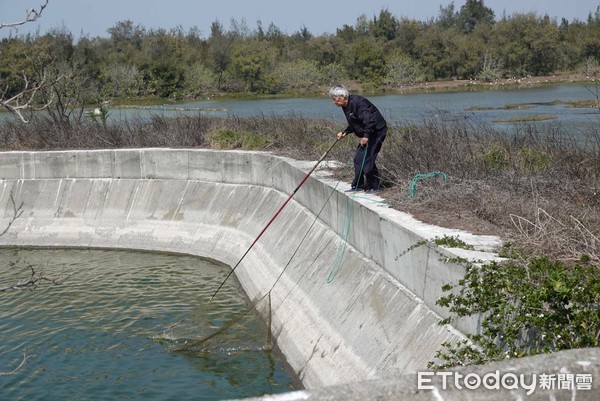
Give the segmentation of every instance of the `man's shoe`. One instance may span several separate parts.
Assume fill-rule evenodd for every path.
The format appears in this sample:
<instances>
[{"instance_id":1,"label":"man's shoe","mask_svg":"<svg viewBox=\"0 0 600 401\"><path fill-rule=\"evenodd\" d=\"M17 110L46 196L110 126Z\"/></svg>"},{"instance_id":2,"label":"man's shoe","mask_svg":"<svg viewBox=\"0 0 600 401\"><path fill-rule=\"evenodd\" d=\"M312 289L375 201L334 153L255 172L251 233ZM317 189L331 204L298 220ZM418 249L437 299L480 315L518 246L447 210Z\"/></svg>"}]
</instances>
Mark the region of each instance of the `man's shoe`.
<instances>
[{"instance_id":1,"label":"man's shoe","mask_svg":"<svg viewBox=\"0 0 600 401\"><path fill-rule=\"evenodd\" d=\"M364 190L359 188L353 187L351 187L351 188L344 191L345 192L350 193L357 192L361 192Z\"/></svg>"},{"instance_id":2,"label":"man's shoe","mask_svg":"<svg viewBox=\"0 0 600 401\"><path fill-rule=\"evenodd\" d=\"M370 189L365 192L368 194L377 194L383 192L383 190L379 189Z\"/></svg>"}]
</instances>

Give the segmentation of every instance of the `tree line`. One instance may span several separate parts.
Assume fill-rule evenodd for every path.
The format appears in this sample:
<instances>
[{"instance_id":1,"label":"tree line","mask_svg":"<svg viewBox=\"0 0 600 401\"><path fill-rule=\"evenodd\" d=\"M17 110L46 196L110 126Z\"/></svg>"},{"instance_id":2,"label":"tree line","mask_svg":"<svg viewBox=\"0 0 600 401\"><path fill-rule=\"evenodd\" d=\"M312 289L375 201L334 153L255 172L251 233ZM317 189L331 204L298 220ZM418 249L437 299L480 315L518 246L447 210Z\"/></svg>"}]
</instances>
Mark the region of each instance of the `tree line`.
<instances>
[{"instance_id":1,"label":"tree line","mask_svg":"<svg viewBox=\"0 0 600 401\"><path fill-rule=\"evenodd\" d=\"M175 99L193 99L225 94L309 94L321 92L325 85L339 82L356 81L369 90L390 89L421 82L456 79L474 79L489 81L510 77L539 76L568 71L586 74L597 71L600 61L600 6L583 21L558 20L531 12L498 16L480 0L468 0L458 10L453 3L440 8L437 16L425 21L393 16L386 8L371 18L361 14L353 25L343 25L333 34L314 35L305 27L287 35L273 23L265 27L260 20L252 30L245 21L231 20L227 29L217 20L212 23L209 36L203 37L198 28L148 29L129 20L119 21L107 31L108 37L83 36L76 40L67 28L56 28L44 33L11 36L0 41L0 76L5 98L23 89L25 78L29 85L42 77L56 83L50 88L37 94L39 104L45 104L53 97L57 119L75 110L75 105L122 97L157 97Z\"/></svg>"}]
</instances>

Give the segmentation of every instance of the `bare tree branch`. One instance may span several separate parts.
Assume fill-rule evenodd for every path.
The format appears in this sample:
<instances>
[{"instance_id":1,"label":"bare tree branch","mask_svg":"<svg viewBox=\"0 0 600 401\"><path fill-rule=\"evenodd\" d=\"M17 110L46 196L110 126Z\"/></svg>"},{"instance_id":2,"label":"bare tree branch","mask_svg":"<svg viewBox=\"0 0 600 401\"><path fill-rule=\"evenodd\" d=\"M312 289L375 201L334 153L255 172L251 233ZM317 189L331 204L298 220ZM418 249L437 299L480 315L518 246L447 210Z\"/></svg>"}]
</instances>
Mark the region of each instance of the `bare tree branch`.
<instances>
[{"instance_id":1,"label":"bare tree branch","mask_svg":"<svg viewBox=\"0 0 600 401\"><path fill-rule=\"evenodd\" d=\"M56 285L62 284L62 275L57 279L53 279L49 278L44 275L44 269L37 270L30 264L28 264L31 274L29 278L24 281L20 281L15 284L9 285L4 287L0 287L0 292L17 289L21 289L30 287L34 288L43 282L46 281ZM0 237L6 234L12 225L23 213L22 207L24 206L22 201L17 207L17 205L14 199L13 193L11 190L9 199L13 209L13 214L3 231L0 233Z\"/></svg>"},{"instance_id":2,"label":"bare tree branch","mask_svg":"<svg viewBox=\"0 0 600 401\"><path fill-rule=\"evenodd\" d=\"M44 276L43 271L45 270L37 271L32 265L28 264L31 271L31 276L25 281L20 281L15 284L9 285L4 287L0 287L0 292L19 289L30 288L35 288L39 285L44 281L47 281L53 284L58 285L62 284L62 279L51 279Z\"/></svg>"},{"instance_id":3,"label":"bare tree branch","mask_svg":"<svg viewBox=\"0 0 600 401\"><path fill-rule=\"evenodd\" d=\"M0 233L0 236L3 236L9 229L17 218L19 218L23 212L22 208L23 204L23 202L18 206L17 206L12 192L11 190L10 197L10 201L12 205L13 209L13 214L4 230Z\"/></svg>"},{"instance_id":4,"label":"bare tree branch","mask_svg":"<svg viewBox=\"0 0 600 401\"><path fill-rule=\"evenodd\" d=\"M62 276L58 279L53 279L47 278L44 274L44 269L40 270L36 270L30 263L29 266L31 273L30 277L24 281L20 281L15 284L9 285L4 287L0 287L0 292L17 289L21 289L30 287L34 288L43 282L46 281L50 282L56 285L62 284ZM10 203L12 204L13 214L4 230L0 232L0 236L6 234L16 219L18 219L23 213L22 209L23 205L22 201L17 207L12 191L10 192Z\"/></svg>"},{"instance_id":5,"label":"bare tree branch","mask_svg":"<svg viewBox=\"0 0 600 401\"><path fill-rule=\"evenodd\" d=\"M38 91L48 86L52 85L62 78L62 76L51 82L47 81L46 69L44 66L41 71L37 71L39 75L37 82L32 83L29 77L24 73L22 73L23 79L23 89L18 93L7 98L8 86L4 89L4 92L0 98L0 107L3 107L16 116L24 123L29 123L22 112L27 109L40 110L46 108L51 104L53 97L42 105L37 108L32 107L35 98ZM0 29L8 27L14 27L35 21L41 17L42 13L48 5L49 0L45 0L39 7L39 9L31 9L27 10L26 17L20 21L8 23L4 22L0 22Z\"/></svg>"},{"instance_id":6,"label":"bare tree branch","mask_svg":"<svg viewBox=\"0 0 600 401\"><path fill-rule=\"evenodd\" d=\"M47 278L41 273L36 272L33 266L29 265L31 272L31 276L27 282L18 282L17 284L5 287L0 289L0 292L6 291L12 289L22 288L28 286L36 287L41 281L49 281L55 284L61 284L62 280L60 279L56 280ZM4 230L0 234L0 236L5 235L16 219L20 217L23 212L22 208L24 206L22 201L17 207L12 190L10 193L10 203L12 204L13 214ZM10 372L4 372L0 371L0 377L13 375L19 371L26 363L30 357L24 353L23 358L18 366Z\"/></svg>"},{"instance_id":7,"label":"bare tree branch","mask_svg":"<svg viewBox=\"0 0 600 401\"><path fill-rule=\"evenodd\" d=\"M46 68L42 68L40 80L32 85L26 74L23 73L24 88L20 92L9 98L4 99L4 95L0 100L0 106L5 108L9 111L17 116L23 123L28 123L28 121L23 114L23 111L27 109L32 109L36 111L42 110L48 107L52 102L54 97L53 96L41 106L35 107L32 106L35 97L39 90L57 83L61 79L65 77L62 75L51 81L48 81L46 73Z\"/></svg>"},{"instance_id":8,"label":"bare tree branch","mask_svg":"<svg viewBox=\"0 0 600 401\"><path fill-rule=\"evenodd\" d=\"M13 371L9 372L0 372L0 376L6 376L15 374L18 371L22 368L30 357L29 355L23 354L23 358L21 362Z\"/></svg>"},{"instance_id":9,"label":"bare tree branch","mask_svg":"<svg viewBox=\"0 0 600 401\"><path fill-rule=\"evenodd\" d=\"M31 22L35 21L39 18L46 7L47 7L49 0L45 0L45 2L40 6L38 10L32 8L32 9L27 10L26 16L23 20L15 22L9 23L4 23L0 22L0 29L7 27L16 27Z\"/></svg>"}]
</instances>

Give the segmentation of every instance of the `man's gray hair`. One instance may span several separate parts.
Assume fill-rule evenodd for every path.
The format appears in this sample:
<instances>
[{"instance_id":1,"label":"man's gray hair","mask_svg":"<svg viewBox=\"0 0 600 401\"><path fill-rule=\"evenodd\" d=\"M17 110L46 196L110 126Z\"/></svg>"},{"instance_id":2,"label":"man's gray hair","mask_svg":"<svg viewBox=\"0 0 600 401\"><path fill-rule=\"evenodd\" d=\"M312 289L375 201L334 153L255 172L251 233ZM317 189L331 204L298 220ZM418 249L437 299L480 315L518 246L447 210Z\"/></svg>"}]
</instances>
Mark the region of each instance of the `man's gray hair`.
<instances>
[{"instance_id":1,"label":"man's gray hair","mask_svg":"<svg viewBox=\"0 0 600 401\"><path fill-rule=\"evenodd\" d=\"M329 91L329 95L331 98L336 97L343 97L348 98L349 94L349 92L345 85L340 84L332 87Z\"/></svg>"}]
</instances>

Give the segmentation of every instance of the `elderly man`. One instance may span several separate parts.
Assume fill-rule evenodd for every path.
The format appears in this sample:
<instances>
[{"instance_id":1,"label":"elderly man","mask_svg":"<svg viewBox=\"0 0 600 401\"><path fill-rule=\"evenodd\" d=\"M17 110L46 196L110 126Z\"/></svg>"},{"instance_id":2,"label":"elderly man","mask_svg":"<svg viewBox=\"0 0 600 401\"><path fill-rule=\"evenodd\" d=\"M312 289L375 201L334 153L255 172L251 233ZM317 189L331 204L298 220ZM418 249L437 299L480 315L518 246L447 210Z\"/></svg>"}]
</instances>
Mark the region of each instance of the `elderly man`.
<instances>
[{"instance_id":1,"label":"elderly man","mask_svg":"<svg viewBox=\"0 0 600 401\"><path fill-rule=\"evenodd\" d=\"M379 110L366 98L356 95L350 95L347 88L343 85L337 85L330 88L329 95L336 106L341 107L348 123L347 128L337 134L338 139L342 139L349 133L353 133L360 139L354 159L355 176L350 189L346 192L355 192L364 190L368 193L381 193L379 173L375 163L377 157L387 133L387 124Z\"/></svg>"}]
</instances>

